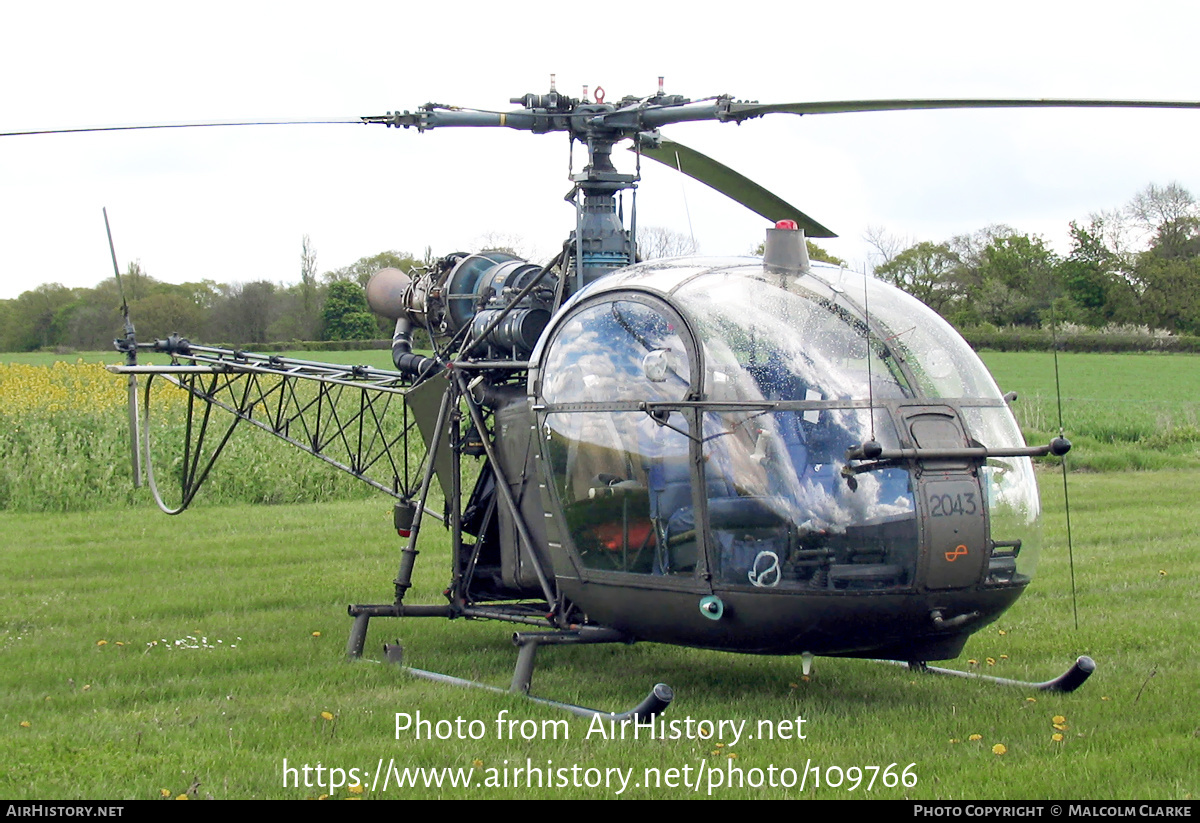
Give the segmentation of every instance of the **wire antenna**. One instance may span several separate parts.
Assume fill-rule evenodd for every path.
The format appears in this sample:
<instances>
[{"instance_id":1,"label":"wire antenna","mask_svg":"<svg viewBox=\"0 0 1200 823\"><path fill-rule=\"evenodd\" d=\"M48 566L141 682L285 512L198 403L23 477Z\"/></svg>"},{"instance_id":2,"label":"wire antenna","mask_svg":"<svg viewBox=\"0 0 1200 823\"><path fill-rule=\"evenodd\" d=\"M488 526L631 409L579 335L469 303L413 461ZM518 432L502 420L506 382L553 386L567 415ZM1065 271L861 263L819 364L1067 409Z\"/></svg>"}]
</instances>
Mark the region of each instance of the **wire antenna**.
<instances>
[{"instance_id":1,"label":"wire antenna","mask_svg":"<svg viewBox=\"0 0 1200 823\"><path fill-rule=\"evenodd\" d=\"M1065 452L1061 457L1063 487L1068 546L1068 551L1073 612L1075 629L1079 629L1075 576L1073 557L1073 546L1067 476L1067 456ZM1053 302L1051 300L1051 322L1053 357L1055 377L1059 438L1065 439L1065 433L1063 423L1062 402L1058 353L1057 325Z\"/></svg>"},{"instance_id":2,"label":"wire antenna","mask_svg":"<svg viewBox=\"0 0 1200 823\"><path fill-rule=\"evenodd\" d=\"M137 347L134 326L131 321L128 305L123 288L106 208L102 208L109 248L115 275L122 301L122 312L124 323L124 339L115 341L117 350L124 352L127 366L137 366ZM135 489L142 486L137 395L137 380L135 374L131 373L128 376L128 396L131 450L131 463Z\"/></svg>"}]
</instances>

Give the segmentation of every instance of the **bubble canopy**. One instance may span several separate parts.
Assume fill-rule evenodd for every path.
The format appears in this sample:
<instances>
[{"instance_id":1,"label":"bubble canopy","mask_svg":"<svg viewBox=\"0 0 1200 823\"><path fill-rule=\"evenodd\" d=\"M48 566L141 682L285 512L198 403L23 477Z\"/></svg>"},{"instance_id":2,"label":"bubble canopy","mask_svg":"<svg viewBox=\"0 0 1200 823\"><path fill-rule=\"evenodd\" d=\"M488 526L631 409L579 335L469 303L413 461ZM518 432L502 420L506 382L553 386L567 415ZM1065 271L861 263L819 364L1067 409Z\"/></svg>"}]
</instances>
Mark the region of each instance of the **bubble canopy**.
<instances>
[{"instance_id":1,"label":"bubble canopy","mask_svg":"<svg viewBox=\"0 0 1200 823\"><path fill-rule=\"evenodd\" d=\"M911 296L879 280L816 264L804 274L765 272L759 259L687 260L646 263L612 274L576 295L547 330L531 358L529 387L541 430L548 512L563 512L559 532L583 578L630 574L711 580L713 586L791 589L837 593L1023 585L1032 574L1039 549L1039 504L1029 458L988 458L979 466L926 466L920 461L884 461L856 474L846 451L870 440L888 449L934 446L1011 448L1025 445L996 383L973 351L943 319ZM923 551L940 552L946 539L973 557L944 574L919 561ZM920 481L933 470L940 483Z\"/></svg>"}]
</instances>

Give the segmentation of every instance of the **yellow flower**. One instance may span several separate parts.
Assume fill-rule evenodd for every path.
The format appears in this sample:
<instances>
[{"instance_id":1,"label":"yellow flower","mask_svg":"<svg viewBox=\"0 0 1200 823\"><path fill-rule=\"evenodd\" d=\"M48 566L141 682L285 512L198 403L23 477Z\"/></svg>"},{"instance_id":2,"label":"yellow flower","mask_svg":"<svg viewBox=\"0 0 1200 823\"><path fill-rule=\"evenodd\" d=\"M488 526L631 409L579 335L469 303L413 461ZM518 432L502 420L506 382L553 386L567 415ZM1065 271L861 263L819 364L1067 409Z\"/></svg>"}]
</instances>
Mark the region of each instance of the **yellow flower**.
<instances>
[{"instance_id":1,"label":"yellow flower","mask_svg":"<svg viewBox=\"0 0 1200 823\"><path fill-rule=\"evenodd\" d=\"M999 659L1003 660L1007 660L1008 659L1008 655L1006 654L1001 654Z\"/></svg>"},{"instance_id":2,"label":"yellow flower","mask_svg":"<svg viewBox=\"0 0 1200 823\"><path fill-rule=\"evenodd\" d=\"M19 723L20 727L25 728L31 728L31 722L26 720Z\"/></svg>"},{"instance_id":3,"label":"yellow flower","mask_svg":"<svg viewBox=\"0 0 1200 823\"><path fill-rule=\"evenodd\" d=\"M1159 573L1160 577L1164 577L1168 575L1165 569L1160 569L1158 573Z\"/></svg>"},{"instance_id":4,"label":"yellow flower","mask_svg":"<svg viewBox=\"0 0 1200 823\"><path fill-rule=\"evenodd\" d=\"M1053 724L1053 728L1054 728L1060 731L1064 731L1068 729L1068 726L1065 724Z\"/></svg>"},{"instance_id":5,"label":"yellow flower","mask_svg":"<svg viewBox=\"0 0 1200 823\"><path fill-rule=\"evenodd\" d=\"M1055 715L1052 719L1052 723L1059 724L1067 722L1065 716L1059 715Z\"/></svg>"},{"instance_id":6,"label":"yellow flower","mask_svg":"<svg viewBox=\"0 0 1200 823\"><path fill-rule=\"evenodd\" d=\"M738 754L735 752L731 752L727 754L727 759L734 759L738 758Z\"/></svg>"},{"instance_id":7,"label":"yellow flower","mask_svg":"<svg viewBox=\"0 0 1200 823\"><path fill-rule=\"evenodd\" d=\"M1037 702L1035 697L1026 697L1025 700L1026 702L1035 703Z\"/></svg>"},{"instance_id":8,"label":"yellow flower","mask_svg":"<svg viewBox=\"0 0 1200 823\"><path fill-rule=\"evenodd\" d=\"M92 688L90 684L85 684L82 688L83 691L88 691Z\"/></svg>"},{"instance_id":9,"label":"yellow flower","mask_svg":"<svg viewBox=\"0 0 1200 823\"><path fill-rule=\"evenodd\" d=\"M312 633L312 637L316 638L321 636L321 632L319 631L315 631L313 632Z\"/></svg>"},{"instance_id":10,"label":"yellow flower","mask_svg":"<svg viewBox=\"0 0 1200 823\"><path fill-rule=\"evenodd\" d=\"M948 741L952 744L956 744L960 742L960 740L956 738L952 738Z\"/></svg>"},{"instance_id":11,"label":"yellow flower","mask_svg":"<svg viewBox=\"0 0 1200 823\"><path fill-rule=\"evenodd\" d=\"M982 739L982 735L978 734L971 734L968 738L969 741L977 741Z\"/></svg>"},{"instance_id":12,"label":"yellow flower","mask_svg":"<svg viewBox=\"0 0 1200 823\"><path fill-rule=\"evenodd\" d=\"M188 800L188 797L186 793L178 795L175 799L178 800Z\"/></svg>"},{"instance_id":13,"label":"yellow flower","mask_svg":"<svg viewBox=\"0 0 1200 823\"><path fill-rule=\"evenodd\" d=\"M995 658L989 657L987 658L986 659L986 664L990 666L995 665L996 661Z\"/></svg>"},{"instance_id":14,"label":"yellow flower","mask_svg":"<svg viewBox=\"0 0 1200 823\"><path fill-rule=\"evenodd\" d=\"M108 640L101 639L96 642L97 647L98 646L104 646L108 644Z\"/></svg>"},{"instance_id":15,"label":"yellow flower","mask_svg":"<svg viewBox=\"0 0 1200 823\"><path fill-rule=\"evenodd\" d=\"M348 789L351 793L360 794L365 790L361 785L355 784L356 785L349 786Z\"/></svg>"},{"instance_id":16,"label":"yellow flower","mask_svg":"<svg viewBox=\"0 0 1200 823\"><path fill-rule=\"evenodd\" d=\"M1055 742L1063 742L1064 736L1060 733L1056 733L1052 735L1052 740Z\"/></svg>"},{"instance_id":17,"label":"yellow flower","mask_svg":"<svg viewBox=\"0 0 1200 823\"><path fill-rule=\"evenodd\" d=\"M482 768L484 764L482 760L478 759L472 760L472 766L475 768Z\"/></svg>"},{"instance_id":18,"label":"yellow flower","mask_svg":"<svg viewBox=\"0 0 1200 823\"><path fill-rule=\"evenodd\" d=\"M1001 629L997 633L1001 636L1006 636L1007 634L1006 630Z\"/></svg>"},{"instance_id":19,"label":"yellow flower","mask_svg":"<svg viewBox=\"0 0 1200 823\"><path fill-rule=\"evenodd\" d=\"M1003 755L1008 751L1005 745L998 743L992 747L993 754L999 755Z\"/></svg>"},{"instance_id":20,"label":"yellow flower","mask_svg":"<svg viewBox=\"0 0 1200 823\"><path fill-rule=\"evenodd\" d=\"M334 716L333 714L327 711L321 712L321 717L326 720L333 720Z\"/></svg>"},{"instance_id":21,"label":"yellow flower","mask_svg":"<svg viewBox=\"0 0 1200 823\"><path fill-rule=\"evenodd\" d=\"M970 659L966 662L971 666L978 666L978 660L974 659Z\"/></svg>"},{"instance_id":22,"label":"yellow flower","mask_svg":"<svg viewBox=\"0 0 1200 823\"><path fill-rule=\"evenodd\" d=\"M166 798L170 797L171 793L169 789L163 788L160 791L160 795L162 798Z\"/></svg>"}]
</instances>

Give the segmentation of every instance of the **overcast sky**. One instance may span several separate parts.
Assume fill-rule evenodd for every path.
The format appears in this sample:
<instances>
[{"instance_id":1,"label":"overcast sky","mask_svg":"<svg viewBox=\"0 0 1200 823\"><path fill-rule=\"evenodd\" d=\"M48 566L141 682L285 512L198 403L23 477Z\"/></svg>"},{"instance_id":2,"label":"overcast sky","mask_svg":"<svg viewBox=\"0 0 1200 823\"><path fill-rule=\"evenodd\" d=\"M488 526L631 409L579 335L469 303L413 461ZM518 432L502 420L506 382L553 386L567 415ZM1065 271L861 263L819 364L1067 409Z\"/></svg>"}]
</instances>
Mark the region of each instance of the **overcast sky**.
<instances>
[{"instance_id":1,"label":"overcast sky","mask_svg":"<svg viewBox=\"0 0 1200 823\"><path fill-rule=\"evenodd\" d=\"M10 3L4 11L0 129L257 117L358 116L439 103L505 110L511 97L546 90L553 71L560 91L577 96L583 84L604 87L609 99L654 93L657 75L666 75L666 91L698 98L724 93L765 102L902 97L1038 97L1200 99L1200 63L1193 40L1200 29L1200 3L1119 3L728 3L713 15L694 3L428 4L386 2L242 3ZM112 274L100 208L107 205L122 270L133 259L162 281L299 280L301 236L310 235L322 272L387 249L441 254L478 245L485 236L514 236L539 257L552 255L570 229L567 137L491 129L445 129L422 133L356 125L177 130L0 138L0 299L51 281L87 287ZM867 256L862 234L874 224L907 238L938 241L997 222L1039 234L1065 252L1068 221L1123 204L1146 184L1176 181L1200 195L1200 111L962 111L771 117L741 124L695 123L666 128L665 133L740 170L840 234L822 245L859 265ZM643 169L638 221L694 233L703 254L743 254L760 242L767 222L699 185L659 167Z\"/></svg>"}]
</instances>

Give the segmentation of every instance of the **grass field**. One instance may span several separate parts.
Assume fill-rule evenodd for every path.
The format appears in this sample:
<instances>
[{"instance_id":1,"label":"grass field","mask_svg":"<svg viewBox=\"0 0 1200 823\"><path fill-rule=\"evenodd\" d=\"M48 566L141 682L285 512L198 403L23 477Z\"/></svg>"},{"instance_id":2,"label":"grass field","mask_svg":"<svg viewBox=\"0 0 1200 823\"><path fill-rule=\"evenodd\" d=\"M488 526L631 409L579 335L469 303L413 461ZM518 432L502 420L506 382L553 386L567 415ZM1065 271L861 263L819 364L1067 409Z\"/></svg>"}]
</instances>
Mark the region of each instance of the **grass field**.
<instances>
[{"instance_id":1,"label":"grass field","mask_svg":"<svg viewBox=\"0 0 1200 823\"><path fill-rule=\"evenodd\" d=\"M1193 355L1063 353L1059 355L1063 426L1077 448L1070 458L1073 466L1103 471L1110 470L1160 468L1200 468L1200 357ZM1003 391L1016 390L1020 395L1013 408L1029 443L1043 443L1058 433L1058 405L1052 353L1017 353L985 352L981 355Z\"/></svg>"},{"instance_id":2,"label":"grass field","mask_svg":"<svg viewBox=\"0 0 1200 823\"><path fill-rule=\"evenodd\" d=\"M1200 541L1193 503L1200 496L1200 472L1082 475L1073 488L1080 629L1073 629L1068 566L1058 518L1050 518L1050 544L1031 590L995 625L976 635L956 665L1019 678L1044 679L1084 652L1098 660L1098 673L1077 694L1055 695L924 676L863 661L818 659L812 680L802 681L798 659L745 657L651 645L542 650L534 693L609 709L628 709L657 681L668 682L679 696L665 717L777 723L803 716L805 740L745 741L719 748L711 741L588 740L589 723L569 718L556 739L498 739L494 721L503 710L518 720L558 720L567 716L520 699L414 680L380 664L340 662L347 630L344 603L389 601L398 548L388 537L388 506L370 502L271 507L199 508L178 519L117 510L75 515L2 515L5 595L0 628L0 796L8 798L153 798L184 793L198 780L200 798L353 796L347 789L283 788L283 761L376 771L380 758L399 767L475 767L476 775L521 764L633 769L640 778L646 768L801 769L807 764L842 768L914 764L915 787L806 788L806 797L1188 799L1200 792L1195 697L1200 671L1196 634ZM401 636L412 665L506 686L515 653L501 624L374 620L368 646ZM612 797L613 789L432 788L369 790L368 797ZM478 740L396 738L394 714L420 712L425 720L483 720L487 732ZM443 584L443 550L423 551L415 599L435 603ZM717 797L801 797L798 788L720 788ZM629 786L624 797L693 797L687 789ZM1057 509L1056 486L1050 483L1047 505Z\"/></svg>"},{"instance_id":3,"label":"grass field","mask_svg":"<svg viewBox=\"0 0 1200 823\"><path fill-rule=\"evenodd\" d=\"M664 719L763 723L781 733L802 716L805 739L778 740L606 740L580 720L518 698L415 680L382 663L342 663L350 602L390 602L399 549L386 498L262 507L228 503L242 492L204 491L193 509L178 519L158 516L115 470L107 479L87 474L88 451L45 480L45 496L66 485L108 485L77 511L0 511L0 765L0 798L201 798L614 797L622 775L634 775L621 797L815 798L1062 798L1190 800L1200 791L1200 659L1196 617L1200 614L1200 470L1077 473L1070 479L1079 628L1074 628L1059 476L1042 474L1048 540L1032 587L999 622L975 635L954 667L1037 681L1060 673L1079 653L1094 656L1100 669L1079 692L1051 696L957 679L927 677L865 661L818 659L812 679L802 680L799 659L740 656L653 645L544 649L539 655L533 693L608 710L627 710L660 680L678 695ZM1155 433L1195 425L1198 360L1188 356L1063 355L1065 408L1096 413L1086 440L1143 455ZM387 640L402 638L409 665L506 687L515 657L508 626L484 622L376 619L368 639L369 657ZM1017 408L1042 408L1053 391L1053 367L1038 355L986 355L1003 388L1023 391ZM472 769L471 787L391 787L371 786L380 763L397 769ZM357 769L365 789L306 787L284 786L284 759L288 764ZM410 602L438 602L446 581L446 545L424 545ZM421 739L396 729L397 712L433 721L478 721L479 739ZM530 777L513 773L529 762L569 781L611 777L616 786L528 788ZM1120 410L1138 422L1132 440L1096 437ZM820 788L809 770L806 787L728 786L729 781L782 780L818 766ZM1181 435L1168 451L1170 460L1197 467L1196 446ZM500 713L527 723L532 739L496 733ZM276 462L255 440L237 460ZM23 421L4 423L9 443L15 426L55 415L32 411ZM673 769L673 785L633 785ZM883 784L906 769L916 785ZM122 464L119 417L112 462ZM254 482L267 489L281 481L266 474ZM302 470L282 462L281 476Z\"/></svg>"}]
</instances>

